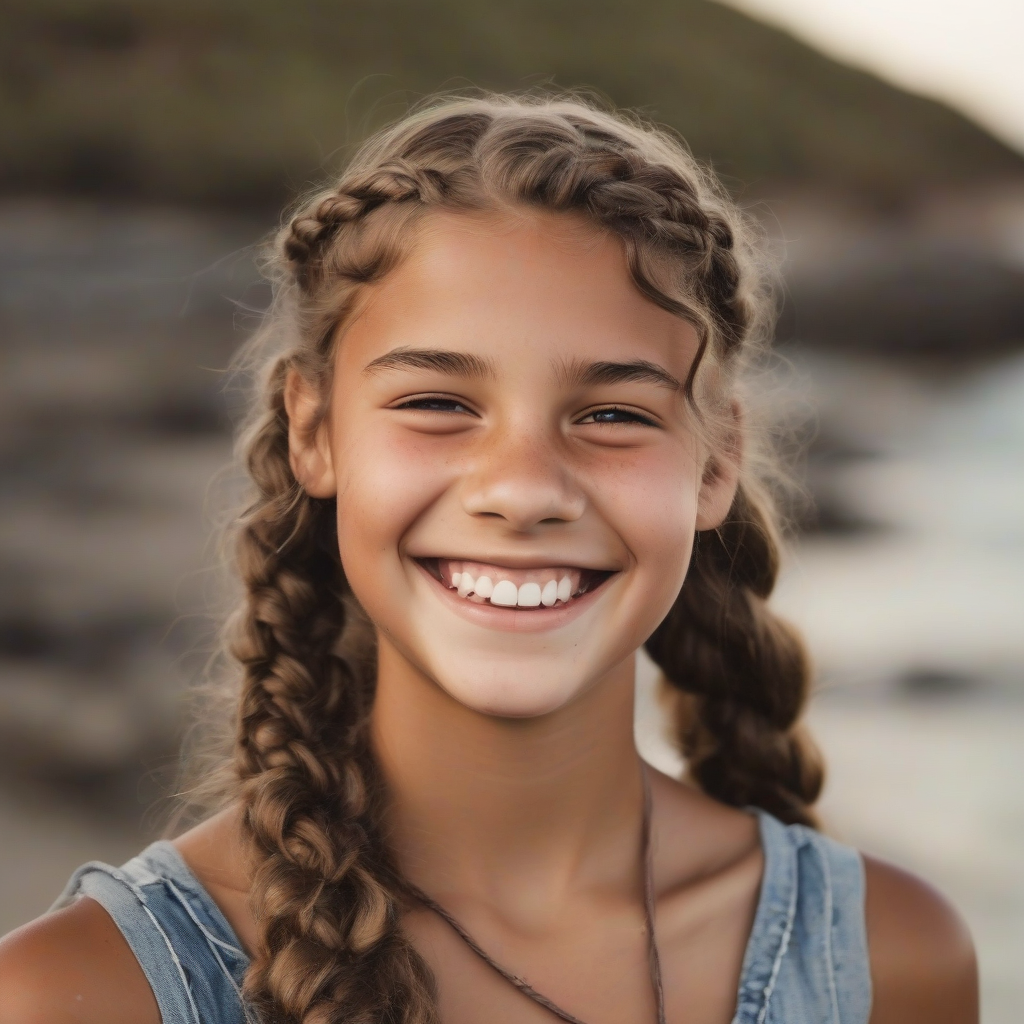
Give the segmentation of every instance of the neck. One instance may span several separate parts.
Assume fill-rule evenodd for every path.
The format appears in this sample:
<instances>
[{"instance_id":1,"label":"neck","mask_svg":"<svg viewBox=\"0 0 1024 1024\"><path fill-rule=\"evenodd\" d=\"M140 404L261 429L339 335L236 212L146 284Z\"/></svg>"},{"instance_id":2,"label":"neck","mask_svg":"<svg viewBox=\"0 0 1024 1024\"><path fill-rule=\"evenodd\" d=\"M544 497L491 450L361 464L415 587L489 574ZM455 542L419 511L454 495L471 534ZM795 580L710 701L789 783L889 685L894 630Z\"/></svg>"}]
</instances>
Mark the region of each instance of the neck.
<instances>
[{"instance_id":1,"label":"neck","mask_svg":"<svg viewBox=\"0 0 1024 1024\"><path fill-rule=\"evenodd\" d=\"M634 887L644 789L633 734L634 659L623 662L565 708L537 718L519 719L496 718L465 707L417 670L382 638L379 650L378 682L372 721L373 750L389 790L388 831L399 866L409 879L432 895L473 892L503 902L526 888L537 898L554 898L558 892L596 884Z\"/></svg>"}]
</instances>

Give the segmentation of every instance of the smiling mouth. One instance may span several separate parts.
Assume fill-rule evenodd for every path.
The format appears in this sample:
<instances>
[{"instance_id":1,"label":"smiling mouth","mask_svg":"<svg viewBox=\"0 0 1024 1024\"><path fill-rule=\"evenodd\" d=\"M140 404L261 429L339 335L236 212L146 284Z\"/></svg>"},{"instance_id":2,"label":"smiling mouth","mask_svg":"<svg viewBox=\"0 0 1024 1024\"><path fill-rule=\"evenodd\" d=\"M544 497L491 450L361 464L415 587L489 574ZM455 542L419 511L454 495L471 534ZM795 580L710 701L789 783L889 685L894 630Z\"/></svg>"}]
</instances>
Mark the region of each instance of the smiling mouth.
<instances>
[{"instance_id":1,"label":"smiling mouth","mask_svg":"<svg viewBox=\"0 0 1024 1024\"><path fill-rule=\"evenodd\" d=\"M576 567L551 567L520 569L479 562L442 558L418 558L417 562L431 575L459 597L472 603L529 610L563 606L596 589L614 575L614 571L587 569Z\"/></svg>"}]
</instances>

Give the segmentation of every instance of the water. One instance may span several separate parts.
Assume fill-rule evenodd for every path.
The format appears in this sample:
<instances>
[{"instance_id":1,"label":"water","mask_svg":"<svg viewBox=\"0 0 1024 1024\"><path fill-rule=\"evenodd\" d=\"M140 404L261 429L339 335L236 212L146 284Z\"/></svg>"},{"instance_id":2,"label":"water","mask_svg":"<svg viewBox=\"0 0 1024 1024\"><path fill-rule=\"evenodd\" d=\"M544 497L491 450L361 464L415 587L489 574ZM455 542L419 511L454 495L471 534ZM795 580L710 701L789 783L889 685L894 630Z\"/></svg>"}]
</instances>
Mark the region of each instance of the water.
<instances>
[{"instance_id":1,"label":"water","mask_svg":"<svg viewBox=\"0 0 1024 1024\"><path fill-rule=\"evenodd\" d=\"M859 848L914 871L941 889L964 916L977 940L982 975L984 1019L988 1024L1012 1024L1024 1000L1024 878L1024 359L1019 355L973 366L903 367L874 359L803 353L777 371L768 397L778 415L812 423L819 439L810 452L809 476L821 500L832 509L833 529L805 535L795 544L776 594L775 607L803 630L817 667L818 685L808 719L830 767L821 811L829 831ZM649 696L641 694L638 731L652 761L670 770L679 766ZM648 691L654 684L653 666L642 673Z\"/></svg>"},{"instance_id":2,"label":"water","mask_svg":"<svg viewBox=\"0 0 1024 1024\"><path fill-rule=\"evenodd\" d=\"M805 538L778 592L778 606L802 626L812 642L826 685L854 683L885 685L930 675L958 678L982 691L994 687L1019 688L1024 666L1024 446L1024 358L1014 356L994 364L948 370L930 381L881 364L852 364L844 360L806 359L813 400L822 411L822 426L855 455L833 462L827 483L831 496L867 527L854 535Z\"/></svg>"},{"instance_id":3,"label":"water","mask_svg":"<svg viewBox=\"0 0 1024 1024\"><path fill-rule=\"evenodd\" d=\"M858 537L808 539L800 545L779 590L779 607L805 630L821 672L822 689L810 718L832 766L823 810L840 832L864 849L914 869L943 889L966 917L979 945L985 1021L1001 1024L1017 1019L1024 997L1021 957L1024 952L1024 427L1024 358L1016 356L926 382L889 380L896 421L915 410L897 430L860 419L855 425L875 457L849 460L833 481L855 514L879 527ZM859 382L852 392L843 386L848 418L858 421L858 393L891 370L816 366L815 377L824 394L836 389L836 376Z\"/></svg>"}]
</instances>

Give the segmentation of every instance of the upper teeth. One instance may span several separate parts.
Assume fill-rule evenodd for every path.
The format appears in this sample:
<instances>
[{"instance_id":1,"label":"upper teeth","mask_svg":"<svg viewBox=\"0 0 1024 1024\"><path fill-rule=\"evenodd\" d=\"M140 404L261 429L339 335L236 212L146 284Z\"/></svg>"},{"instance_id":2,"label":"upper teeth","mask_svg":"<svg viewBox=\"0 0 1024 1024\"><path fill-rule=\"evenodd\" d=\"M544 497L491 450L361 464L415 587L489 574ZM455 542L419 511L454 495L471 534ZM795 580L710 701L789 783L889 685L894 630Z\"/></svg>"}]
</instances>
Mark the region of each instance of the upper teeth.
<instances>
[{"instance_id":1,"label":"upper teeth","mask_svg":"<svg viewBox=\"0 0 1024 1024\"><path fill-rule=\"evenodd\" d=\"M572 579L567 575L559 579L550 579L542 586L537 582L525 582L519 586L508 580L500 580L496 583L486 574L474 579L470 572L453 572L450 580L461 597L476 596L500 607L552 607L559 601L568 602L572 596Z\"/></svg>"}]
</instances>

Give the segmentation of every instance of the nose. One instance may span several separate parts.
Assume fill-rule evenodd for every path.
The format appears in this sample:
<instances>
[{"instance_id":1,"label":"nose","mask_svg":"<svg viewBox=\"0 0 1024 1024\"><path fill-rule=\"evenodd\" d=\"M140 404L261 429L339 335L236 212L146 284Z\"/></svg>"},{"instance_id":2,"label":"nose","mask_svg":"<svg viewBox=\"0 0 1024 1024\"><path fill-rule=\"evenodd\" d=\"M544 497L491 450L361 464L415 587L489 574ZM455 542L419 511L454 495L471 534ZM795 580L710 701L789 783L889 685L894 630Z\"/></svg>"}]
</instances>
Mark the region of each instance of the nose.
<instances>
[{"instance_id":1,"label":"nose","mask_svg":"<svg viewBox=\"0 0 1024 1024\"><path fill-rule=\"evenodd\" d=\"M476 452L470 470L463 478L461 489L462 506L472 516L500 518L515 532L528 532L541 524L574 522L582 517L586 503L585 495L577 483L557 440L542 432L510 424L491 435Z\"/></svg>"}]
</instances>

